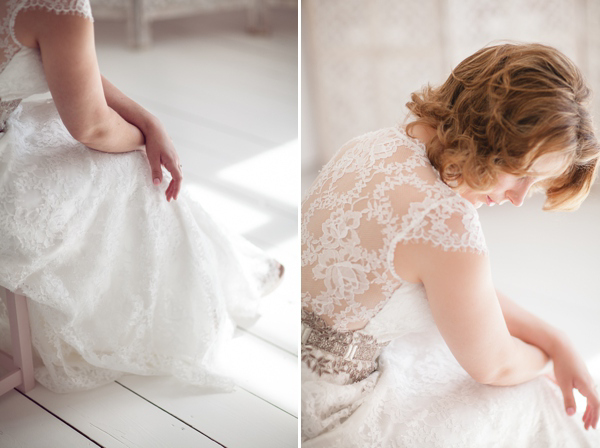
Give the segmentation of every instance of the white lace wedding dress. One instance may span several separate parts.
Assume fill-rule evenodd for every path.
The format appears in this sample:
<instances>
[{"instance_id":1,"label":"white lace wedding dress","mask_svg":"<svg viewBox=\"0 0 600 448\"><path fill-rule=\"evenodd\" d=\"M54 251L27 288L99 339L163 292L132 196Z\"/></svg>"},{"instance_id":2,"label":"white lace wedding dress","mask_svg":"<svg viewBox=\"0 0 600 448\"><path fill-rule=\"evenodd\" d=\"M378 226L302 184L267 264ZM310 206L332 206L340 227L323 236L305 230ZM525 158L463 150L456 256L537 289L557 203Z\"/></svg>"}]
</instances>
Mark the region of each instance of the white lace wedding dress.
<instances>
[{"instance_id":1,"label":"white lace wedding dress","mask_svg":"<svg viewBox=\"0 0 600 448\"><path fill-rule=\"evenodd\" d=\"M302 438L304 448L437 447L504 447L509 448L600 447L598 431L585 432L580 418L584 409L580 406L576 417L567 417L559 388L545 376L513 387L494 387L476 383L456 361L437 329L430 310L423 285L406 282L393 270L393 256L396 245L417 242L433 245L447 251L462 250L482 254L487 250L475 207L443 183L429 161L423 145L408 137L402 128L388 128L359 137L344 146L324 168L310 189L303 204L302 217Z\"/></svg>"},{"instance_id":2,"label":"white lace wedding dress","mask_svg":"<svg viewBox=\"0 0 600 448\"><path fill-rule=\"evenodd\" d=\"M256 315L258 298L278 282L280 264L243 240L226 234L183 190L177 201L166 202L164 192L170 179L167 172L161 186L153 186L147 160L142 153L108 154L89 149L72 138L63 125L52 100L20 101L32 95L48 91L39 50L23 47L15 38L13 28L17 12L30 8L40 8L59 14L76 14L92 20L88 0L10 0L0 5L0 206L0 285L28 296L37 380L54 391L63 392L86 389L110 382L125 373L144 374L170 374L188 383L227 388L228 380L215 372L215 362L220 346L231 336L236 320ZM4 300L0 300L0 344L6 348L9 340Z\"/></svg>"}]
</instances>

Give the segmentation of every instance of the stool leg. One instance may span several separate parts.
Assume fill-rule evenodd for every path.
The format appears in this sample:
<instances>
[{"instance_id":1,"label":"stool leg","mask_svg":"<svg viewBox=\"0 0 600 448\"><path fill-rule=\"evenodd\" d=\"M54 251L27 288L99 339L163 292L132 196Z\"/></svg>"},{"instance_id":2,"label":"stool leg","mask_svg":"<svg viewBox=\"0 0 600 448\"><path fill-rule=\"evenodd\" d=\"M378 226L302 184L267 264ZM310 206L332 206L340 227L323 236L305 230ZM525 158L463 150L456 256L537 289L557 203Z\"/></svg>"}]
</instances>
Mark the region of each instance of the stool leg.
<instances>
[{"instance_id":1,"label":"stool leg","mask_svg":"<svg viewBox=\"0 0 600 448\"><path fill-rule=\"evenodd\" d=\"M22 295L14 293L6 289L7 306L11 333L13 362L21 371L23 380L22 384L16 388L25 393L32 389L35 385L33 369L33 360L31 342L31 337L27 304L26 297Z\"/></svg>"}]
</instances>

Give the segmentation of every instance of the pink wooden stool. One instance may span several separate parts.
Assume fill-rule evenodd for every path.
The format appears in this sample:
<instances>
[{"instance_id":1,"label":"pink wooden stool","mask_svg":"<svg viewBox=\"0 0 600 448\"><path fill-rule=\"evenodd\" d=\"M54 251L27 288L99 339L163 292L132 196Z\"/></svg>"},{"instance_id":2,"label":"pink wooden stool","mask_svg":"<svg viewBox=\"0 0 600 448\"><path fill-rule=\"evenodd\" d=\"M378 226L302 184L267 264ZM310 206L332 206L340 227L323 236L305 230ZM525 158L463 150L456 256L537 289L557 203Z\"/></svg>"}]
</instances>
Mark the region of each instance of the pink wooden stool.
<instances>
[{"instance_id":1,"label":"pink wooden stool","mask_svg":"<svg viewBox=\"0 0 600 448\"><path fill-rule=\"evenodd\" d=\"M9 319L13 357L0 350L0 366L9 372L0 377L0 396L14 388L16 388L25 393L31 390L35 385L33 369L33 362L28 310L25 296L13 293L4 287L7 307Z\"/></svg>"}]
</instances>

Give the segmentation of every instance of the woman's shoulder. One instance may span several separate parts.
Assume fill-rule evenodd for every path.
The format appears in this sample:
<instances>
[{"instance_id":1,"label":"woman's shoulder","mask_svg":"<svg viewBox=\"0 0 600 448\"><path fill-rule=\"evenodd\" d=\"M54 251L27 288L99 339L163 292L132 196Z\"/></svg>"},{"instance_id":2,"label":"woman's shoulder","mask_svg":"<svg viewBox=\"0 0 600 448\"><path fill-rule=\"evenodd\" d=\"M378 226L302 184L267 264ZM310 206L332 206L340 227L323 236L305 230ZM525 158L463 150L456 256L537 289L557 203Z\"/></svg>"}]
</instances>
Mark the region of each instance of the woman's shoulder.
<instances>
[{"instance_id":1,"label":"woman's shoulder","mask_svg":"<svg viewBox=\"0 0 600 448\"><path fill-rule=\"evenodd\" d=\"M394 197L391 202L407 202L412 196L406 188L412 186L423 193L427 190L440 190L449 195L448 187L442 182L437 172L428 159L425 144L407 134L403 126L399 125L365 133L353 138L343 145L339 149L320 172L307 197L316 192L323 193L322 189L327 185L339 192L338 179L346 178L345 186L356 184L352 188L353 192L358 187ZM436 196L440 194L432 191L432 195Z\"/></svg>"},{"instance_id":2,"label":"woman's shoulder","mask_svg":"<svg viewBox=\"0 0 600 448\"><path fill-rule=\"evenodd\" d=\"M428 158L425 146L422 142L409 136L401 126L391 130L403 144L397 155L401 165L398 174L402 179L394 181L399 185L387 195L399 222L394 242L428 242L447 250L471 250L479 253L486 252L486 246L477 211L474 205L460 195L457 191L446 184Z\"/></svg>"},{"instance_id":3,"label":"woman's shoulder","mask_svg":"<svg viewBox=\"0 0 600 448\"><path fill-rule=\"evenodd\" d=\"M410 160L409 166L429 165L424 145L418 141L408 136L401 126L383 128L378 130L365 133L353 138L341 146L329 162L330 168L342 169L346 172L362 172L381 169L383 167L392 167L404 164Z\"/></svg>"}]
</instances>

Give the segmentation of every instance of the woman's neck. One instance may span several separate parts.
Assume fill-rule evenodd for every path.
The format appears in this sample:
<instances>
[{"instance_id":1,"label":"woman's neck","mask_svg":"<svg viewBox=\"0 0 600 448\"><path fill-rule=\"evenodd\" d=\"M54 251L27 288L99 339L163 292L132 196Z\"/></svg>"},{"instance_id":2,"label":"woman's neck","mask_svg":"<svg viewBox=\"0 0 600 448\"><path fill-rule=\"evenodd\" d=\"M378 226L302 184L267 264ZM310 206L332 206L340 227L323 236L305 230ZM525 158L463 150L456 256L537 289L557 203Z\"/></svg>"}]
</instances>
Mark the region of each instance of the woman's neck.
<instances>
[{"instance_id":1,"label":"woman's neck","mask_svg":"<svg viewBox=\"0 0 600 448\"><path fill-rule=\"evenodd\" d=\"M410 133L412 137L418 140L425 145L429 143L436 134L436 130L428 125L420 124L416 124L411 128Z\"/></svg>"}]
</instances>

